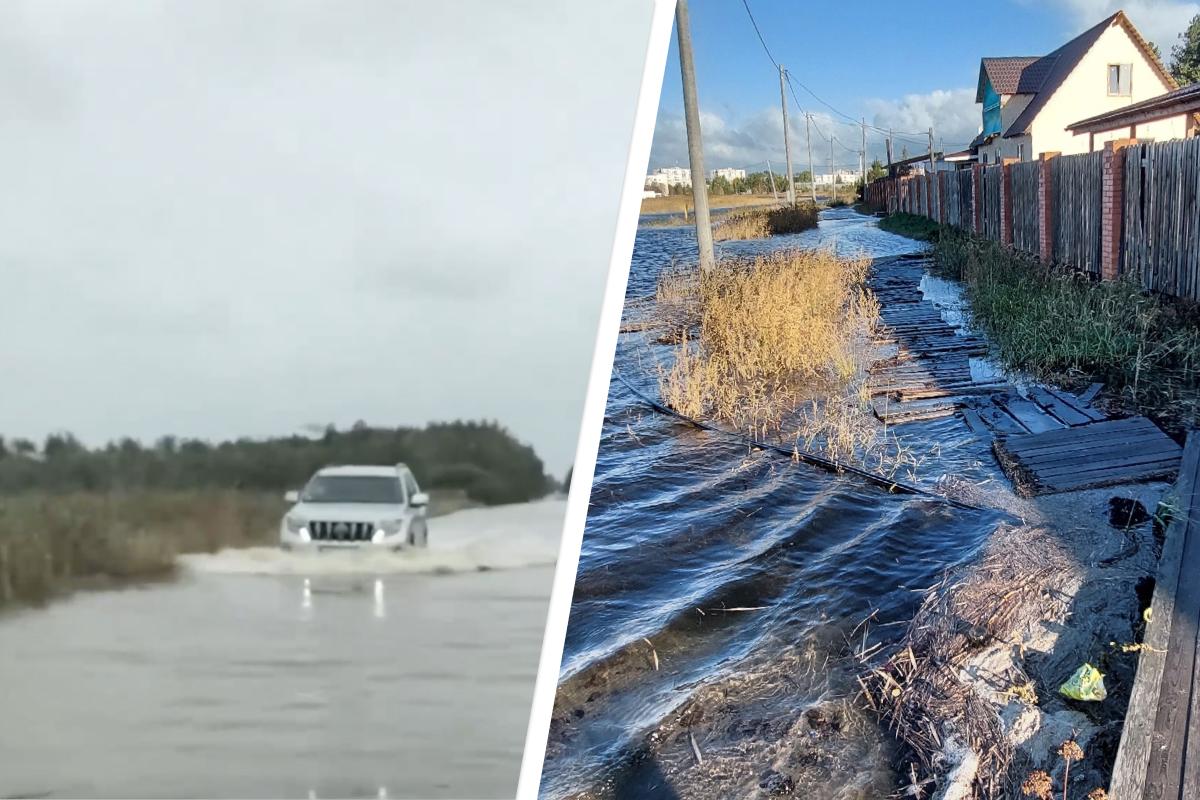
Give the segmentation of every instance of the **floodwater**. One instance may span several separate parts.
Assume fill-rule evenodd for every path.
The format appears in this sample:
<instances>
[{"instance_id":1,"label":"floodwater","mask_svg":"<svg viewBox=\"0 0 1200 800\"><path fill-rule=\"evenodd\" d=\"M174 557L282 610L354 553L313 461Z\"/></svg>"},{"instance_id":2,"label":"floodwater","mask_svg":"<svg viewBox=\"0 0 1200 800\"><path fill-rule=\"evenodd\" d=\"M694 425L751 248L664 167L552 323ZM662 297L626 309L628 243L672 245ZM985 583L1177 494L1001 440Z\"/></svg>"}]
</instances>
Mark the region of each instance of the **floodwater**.
<instances>
[{"instance_id":1,"label":"floodwater","mask_svg":"<svg viewBox=\"0 0 1200 800\"><path fill-rule=\"evenodd\" d=\"M361 557L353 552L301 555L264 547L186 558L180 580L119 591L82 592L48 607L0 615L0 797L513 797L515 791L565 503L552 501L466 511L431 520L429 551Z\"/></svg>"},{"instance_id":2,"label":"floodwater","mask_svg":"<svg viewBox=\"0 0 1200 800\"><path fill-rule=\"evenodd\" d=\"M901 773L888 740L873 719L844 701L855 693L860 654L897 639L925 589L949 568L969 560L997 522L992 512L959 509L929 498L889 494L852 476L837 476L682 424L654 412L615 376L609 394L541 791L546 798L794 796L809 798L882 797L895 792ZM792 247L832 247L840 254L879 258L920 251L924 245L879 230L873 218L847 210L824 211L818 230L767 240L718 244L718 254L745 254ZM985 442L975 442L961 423L951 418L903 426L906 443L930 454L910 479L932 489L948 477L974 484L999 478ZM626 300L652 296L660 269L695 259L694 233L688 228L644 227L637 234ZM615 370L642 393L657 398L657 363L668 363L669 353L639 333L624 333L619 341ZM959 304L954 287L929 277L927 291L955 314Z\"/></svg>"}]
</instances>

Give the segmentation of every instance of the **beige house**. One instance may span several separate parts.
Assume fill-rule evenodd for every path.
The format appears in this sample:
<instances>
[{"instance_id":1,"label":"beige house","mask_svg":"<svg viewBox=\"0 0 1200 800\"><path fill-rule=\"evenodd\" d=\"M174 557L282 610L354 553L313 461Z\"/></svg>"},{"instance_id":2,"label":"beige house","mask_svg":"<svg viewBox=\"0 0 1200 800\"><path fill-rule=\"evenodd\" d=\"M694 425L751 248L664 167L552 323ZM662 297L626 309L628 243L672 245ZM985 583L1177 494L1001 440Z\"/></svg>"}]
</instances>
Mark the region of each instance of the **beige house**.
<instances>
[{"instance_id":1,"label":"beige house","mask_svg":"<svg viewBox=\"0 0 1200 800\"><path fill-rule=\"evenodd\" d=\"M986 58L981 60L976 101L982 105L982 129L971 145L980 163L993 164L1004 158L1036 160L1042 152L1073 154L1102 149L1106 140L1130 137L1130 129L1097 133L1073 132L1067 127L1082 119L1116 111L1176 89L1177 85L1124 12L1119 11L1046 56ZM1191 123L1188 113L1135 125L1132 134L1141 140L1185 138Z\"/></svg>"}]
</instances>

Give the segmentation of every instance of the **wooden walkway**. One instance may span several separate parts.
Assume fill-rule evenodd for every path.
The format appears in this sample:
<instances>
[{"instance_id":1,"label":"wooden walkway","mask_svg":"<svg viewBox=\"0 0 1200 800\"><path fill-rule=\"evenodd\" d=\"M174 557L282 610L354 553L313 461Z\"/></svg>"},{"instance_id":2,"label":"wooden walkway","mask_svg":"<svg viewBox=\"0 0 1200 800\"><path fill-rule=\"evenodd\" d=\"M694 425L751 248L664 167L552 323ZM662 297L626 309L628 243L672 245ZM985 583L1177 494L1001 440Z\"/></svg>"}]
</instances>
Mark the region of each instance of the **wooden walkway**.
<instances>
[{"instance_id":1,"label":"wooden walkway","mask_svg":"<svg viewBox=\"0 0 1200 800\"><path fill-rule=\"evenodd\" d=\"M1027 496L1131 483L1172 477L1178 472L1182 448L1146 418L1138 416L1125 419L1083 423L1075 427L996 438L994 449L1002 466L1020 493Z\"/></svg>"},{"instance_id":2,"label":"wooden walkway","mask_svg":"<svg viewBox=\"0 0 1200 800\"><path fill-rule=\"evenodd\" d=\"M1193 432L1187 440L1176 486L1172 521L1168 526L1151 605L1151 617L1148 623L1109 791L1114 800L1189 800L1200 797L1200 674L1198 664L1200 610L1200 434Z\"/></svg>"},{"instance_id":3,"label":"wooden walkway","mask_svg":"<svg viewBox=\"0 0 1200 800\"><path fill-rule=\"evenodd\" d=\"M1000 379L974 376L970 359L988 352L984 341L945 321L938 306L926 299L920 287L928 262L924 257L903 257L876 263L867 281L881 305L878 343L891 352L871 367L872 406L877 417L888 425L900 425L953 416L959 417L973 432L991 436L998 460L1019 493L1028 496L1174 477L1181 449L1147 419L1110 420L1090 403L1101 386L1094 385L1078 396L1043 384L1017 388Z\"/></svg>"}]
</instances>

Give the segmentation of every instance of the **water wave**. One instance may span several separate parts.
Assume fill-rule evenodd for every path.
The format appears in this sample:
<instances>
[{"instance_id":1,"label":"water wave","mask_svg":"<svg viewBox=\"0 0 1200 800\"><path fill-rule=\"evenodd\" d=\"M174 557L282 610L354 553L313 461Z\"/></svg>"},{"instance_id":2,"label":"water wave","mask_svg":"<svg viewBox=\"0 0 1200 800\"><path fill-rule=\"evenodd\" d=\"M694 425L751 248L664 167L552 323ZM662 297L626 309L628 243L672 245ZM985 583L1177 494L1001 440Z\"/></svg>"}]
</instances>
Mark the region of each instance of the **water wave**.
<instances>
[{"instance_id":1,"label":"water wave","mask_svg":"<svg viewBox=\"0 0 1200 800\"><path fill-rule=\"evenodd\" d=\"M466 510L431 519L429 523L429 548L399 552L364 550L314 552L284 551L277 547L258 547L222 550L214 554L192 554L179 557L185 569L203 573L261 575L350 575L445 574L554 565L556 561L565 510L565 500L557 498L530 503Z\"/></svg>"}]
</instances>

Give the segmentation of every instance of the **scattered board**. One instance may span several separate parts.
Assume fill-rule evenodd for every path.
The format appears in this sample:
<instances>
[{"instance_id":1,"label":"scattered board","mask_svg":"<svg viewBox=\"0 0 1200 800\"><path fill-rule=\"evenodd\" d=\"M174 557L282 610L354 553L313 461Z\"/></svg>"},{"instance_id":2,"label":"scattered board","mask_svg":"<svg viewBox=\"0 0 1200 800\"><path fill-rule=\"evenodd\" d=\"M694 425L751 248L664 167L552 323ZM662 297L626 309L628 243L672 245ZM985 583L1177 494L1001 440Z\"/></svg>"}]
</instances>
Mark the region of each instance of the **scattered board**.
<instances>
[{"instance_id":1,"label":"scattered board","mask_svg":"<svg viewBox=\"0 0 1200 800\"><path fill-rule=\"evenodd\" d=\"M1178 471L1182 448L1147 419L1139 416L1041 432L997 438L993 445L998 460L1019 494L1029 496L1140 482L1173 477Z\"/></svg>"}]
</instances>

